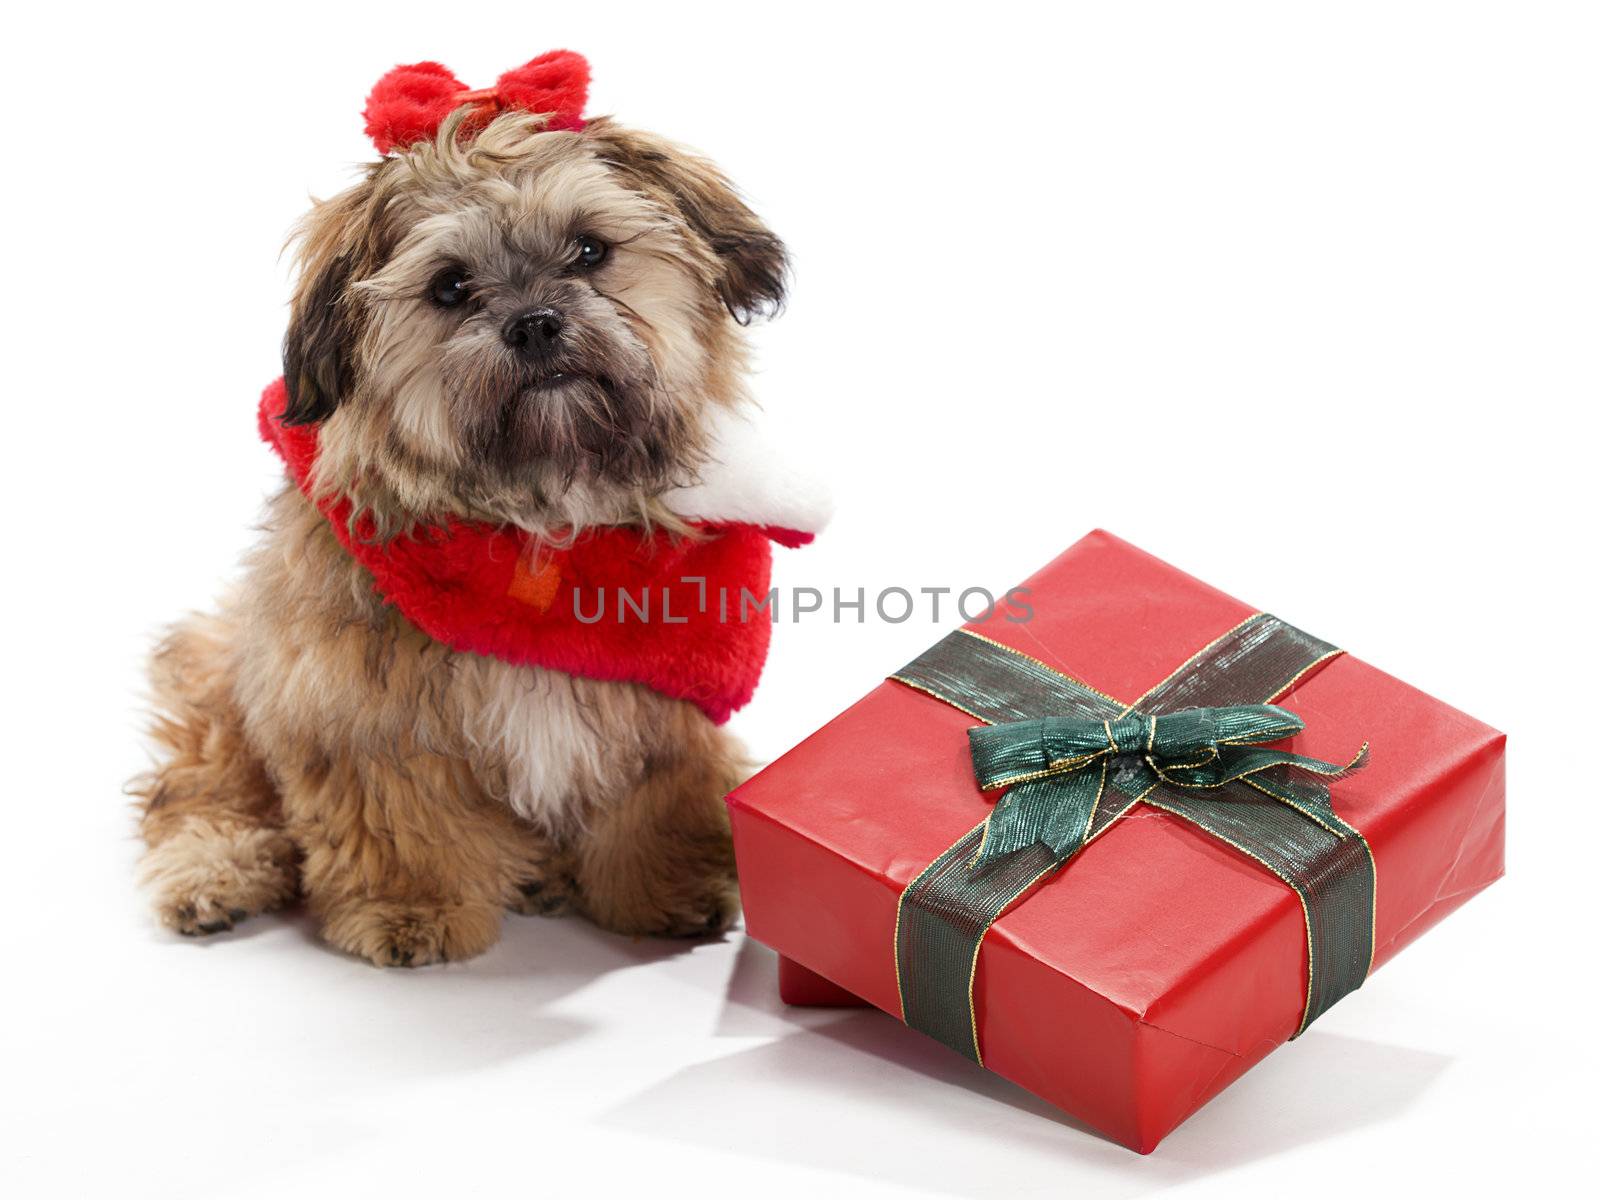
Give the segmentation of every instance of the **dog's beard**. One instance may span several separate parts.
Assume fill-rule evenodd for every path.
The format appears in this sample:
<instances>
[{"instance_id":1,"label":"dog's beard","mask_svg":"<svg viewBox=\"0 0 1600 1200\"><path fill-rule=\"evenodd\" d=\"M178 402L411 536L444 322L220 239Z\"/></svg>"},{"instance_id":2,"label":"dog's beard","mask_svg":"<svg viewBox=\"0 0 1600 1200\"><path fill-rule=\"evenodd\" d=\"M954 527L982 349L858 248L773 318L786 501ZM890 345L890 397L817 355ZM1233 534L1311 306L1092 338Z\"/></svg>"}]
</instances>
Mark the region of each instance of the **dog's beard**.
<instances>
[{"instance_id":1,"label":"dog's beard","mask_svg":"<svg viewBox=\"0 0 1600 1200\"><path fill-rule=\"evenodd\" d=\"M466 458L499 474L505 480L539 478L561 486L584 480L630 488L659 486L671 480L673 464L686 439L685 420L665 394L644 348L592 336L578 339L571 349L545 362L532 363L479 339L466 339L443 352L442 369L445 397Z\"/></svg>"}]
</instances>

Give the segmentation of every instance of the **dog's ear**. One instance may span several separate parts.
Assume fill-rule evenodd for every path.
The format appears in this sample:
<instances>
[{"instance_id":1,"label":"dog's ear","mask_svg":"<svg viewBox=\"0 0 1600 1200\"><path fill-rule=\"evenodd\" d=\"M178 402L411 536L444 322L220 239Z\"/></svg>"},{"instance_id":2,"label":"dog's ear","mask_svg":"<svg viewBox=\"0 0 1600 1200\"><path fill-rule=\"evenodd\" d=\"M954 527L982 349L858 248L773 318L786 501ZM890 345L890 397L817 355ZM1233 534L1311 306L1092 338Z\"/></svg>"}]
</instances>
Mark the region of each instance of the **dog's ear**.
<instances>
[{"instance_id":1,"label":"dog's ear","mask_svg":"<svg viewBox=\"0 0 1600 1200\"><path fill-rule=\"evenodd\" d=\"M354 334L353 326L344 297L352 276L350 255L338 254L315 276L305 282L299 290L283 346L283 366L288 403L281 420L287 425L302 425L318 422L333 414L349 383L349 360Z\"/></svg>"},{"instance_id":2,"label":"dog's ear","mask_svg":"<svg viewBox=\"0 0 1600 1200\"><path fill-rule=\"evenodd\" d=\"M302 425L321 421L334 413L352 382L353 355L362 330L362 317L349 289L371 257L375 231L369 228L371 191L370 180L329 201L317 204L300 228L300 271L283 348L283 365L288 404L281 419L285 425Z\"/></svg>"},{"instance_id":3,"label":"dog's ear","mask_svg":"<svg viewBox=\"0 0 1600 1200\"><path fill-rule=\"evenodd\" d=\"M783 306L789 263L784 245L743 202L725 176L712 163L651 134L621 128L602 118L590 121L585 132L600 143L609 162L636 180L646 192L669 201L707 242L718 260L717 292L733 317L744 325L757 316L774 314Z\"/></svg>"}]
</instances>

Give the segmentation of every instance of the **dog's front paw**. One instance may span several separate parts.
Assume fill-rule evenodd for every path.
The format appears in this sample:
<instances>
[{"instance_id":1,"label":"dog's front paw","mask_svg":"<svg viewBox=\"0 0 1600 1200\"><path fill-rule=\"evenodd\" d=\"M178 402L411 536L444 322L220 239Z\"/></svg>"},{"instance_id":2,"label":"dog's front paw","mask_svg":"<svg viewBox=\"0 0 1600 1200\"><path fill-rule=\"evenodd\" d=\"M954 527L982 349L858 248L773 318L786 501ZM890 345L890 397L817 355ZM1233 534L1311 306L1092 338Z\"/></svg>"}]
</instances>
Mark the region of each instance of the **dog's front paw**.
<instances>
[{"instance_id":1,"label":"dog's front paw","mask_svg":"<svg viewBox=\"0 0 1600 1200\"><path fill-rule=\"evenodd\" d=\"M292 901L298 891L297 853L290 839L279 830L267 828L240 829L222 828L192 820L176 833L149 849L140 865L140 879L150 891L158 920L165 926L188 937L225 932L247 916L276 909Z\"/></svg>"},{"instance_id":2,"label":"dog's front paw","mask_svg":"<svg viewBox=\"0 0 1600 1200\"><path fill-rule=\"evenodd\" d=\"M322 935L334 946L384 967L415 967L470 958L480 954L498 939L501 912L489 905L404 902L362 899L341 902L325 912Z\"/></svg>"}]
</instances>

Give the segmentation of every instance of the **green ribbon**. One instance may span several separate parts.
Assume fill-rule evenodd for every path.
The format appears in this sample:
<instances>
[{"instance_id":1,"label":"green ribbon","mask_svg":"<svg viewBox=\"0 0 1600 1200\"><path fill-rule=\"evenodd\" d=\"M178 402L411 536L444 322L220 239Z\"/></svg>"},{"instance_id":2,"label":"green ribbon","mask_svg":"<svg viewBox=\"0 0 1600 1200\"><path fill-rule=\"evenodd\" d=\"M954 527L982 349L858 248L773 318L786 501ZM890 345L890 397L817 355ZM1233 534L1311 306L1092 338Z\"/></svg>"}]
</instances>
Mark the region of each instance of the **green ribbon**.
<instances>
[{"instance_id":1,"label":"green ribbon","mask_svg":"<svg viewBox=\"0 0 1600 1200\"><path fill-rule=\"evenodd\" d=\"M1337 822L1327 785L1364 766L1367 746L1345 766L1262 746L1301 733L1306 725L1297 715L1273 704L1188 709L1165 715L1128 714L1114 719L1051 717L980 726L968 731L975 776L984 792L1006 787L991 813L973 870L1036 843L1044 843L1058 860L1065 860L1085 844L1105 790L1112 761L1126 758L1132 770L1121 774L1122 786L1143 793L1161 782L1177 788L1216 792L1220 802L1228 802L1227 785L1242 782L1323 822Z\"/></svg>"},{"instance_id":2,"label":"green ribbon","mask_svg":"<svg viewBox=\"0 0 1600 1200\"><path fill-rule=\"evenodd\" d=\"M1377 870L1363 835L1334 812L1327 785L1365 765L1366 747L1344 767L1266 746L1304 730L1300 717L1271 703L1342 652L1270 614L1254 614L1203 647L1142 696L1129 703L974 631L959 630L932 646L891 677L985 723L968 734L976 778L985 791L1007 788L985 819L960 837L912 880L900 897L894 949L903 1020L981 1064L975 992L982 941L999 916L1065 865L1137 804L1163 810L1246 855L1293 890L1303 909L1306 931L1306 999L1295 1034L1364 981L1371 967Z\"/></svg>"}]
</instances>

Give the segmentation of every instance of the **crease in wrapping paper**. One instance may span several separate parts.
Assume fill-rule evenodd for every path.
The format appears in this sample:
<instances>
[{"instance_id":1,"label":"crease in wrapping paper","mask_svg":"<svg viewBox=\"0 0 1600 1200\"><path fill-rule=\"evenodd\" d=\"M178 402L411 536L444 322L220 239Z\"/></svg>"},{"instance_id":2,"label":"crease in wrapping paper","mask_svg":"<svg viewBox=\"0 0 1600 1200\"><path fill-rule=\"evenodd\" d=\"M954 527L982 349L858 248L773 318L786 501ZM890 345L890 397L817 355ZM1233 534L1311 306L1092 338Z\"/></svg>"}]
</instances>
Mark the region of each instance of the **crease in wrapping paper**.
<instances>
[{"instance_id":1,"label":"crease in wrapping paper","mask_svg":"<svg viewBox=\"0 0 1600 1200\"><path fill-rule=\"evenodd\" d=\"M1153 1031L1174 1039L1205 1047L1222 1054L1224 1058L1204 1080L1191 1088L1175 1107L1191 1110L1220 1089L1219 1081L1230 1075L1235 1078L1249 1067L1249 1062L1244 1055L1199 1043L1158 1026L1142 1023L1143 1029ZM1276 1048L1277 1043L1273 1043L1266 1052Z\"/></svg>"},{"instance_id":2,"label":"crease in wrapping paper","mask_svg":"<svg viewBox=\"0 0 1600 1200\"><path fill-rule=\"evenodd\" d=\"M1455 857L1441 882L1431 907L1456 895L1478 891L1504 875L1502 864L1487 878L1446 893L1444 889L1454 883L1470 845L1475 851L1482 848L1482 841L1463 836ZM1495 764L1479 793L1463 830L1470 831L1480 828L1479 821L1486 799L1492 794L1503 794L1506 773L1503 755Z\"/></svg>"},{"instance_id":3,"label":"crease in wrapping paper","mask_svg":"<svg viewBox=\"0 0 1600 1200\"><path fill-rule=\"evenodd\" d=\"M1235 1060L1244 1056L1239 1052L1191 1037L1139 1016L1134 1022L1137 1027L1149 1029L1222 1054ZM1088 988L1079 981L1073 980L1091 991L1095 989ZM1219 1075L1223 1068L1219 1068Z\"/></svg>"},{"instance_id":4,"label":"crease in wrapping paper","mask_svg":"<svg viewBox=\"0 0 1600 1200\"><path fill-rule=\"evenodd\" d=\"M1396 931L1375 951L1375 967L1390 956L1395 948L1410 943L1408 935L1420 925L1425 929L1431 925L1428 918L1447 906L1447 912L1490 886L1505 875L1503 863L1498 861L1491 866L1479 864L1484 874L1476 876L1470 882L1455 886L1469 848L1478 853L1493 848L1486 841L1489 831L1482 831L1482 837L1463 837L1450 867L1445 873L1432 900ZM1468 833L1481 829L1480 820L1485 802L1491 795L1503 795L1505 764L1502 756L1490 772L1474 804L1471 815L1464 828ZM1495 822L1495 828L1503 824L1503 820ZM1503 752L1504 738L1499 744Z\"/></svg>"}]
</instances>

